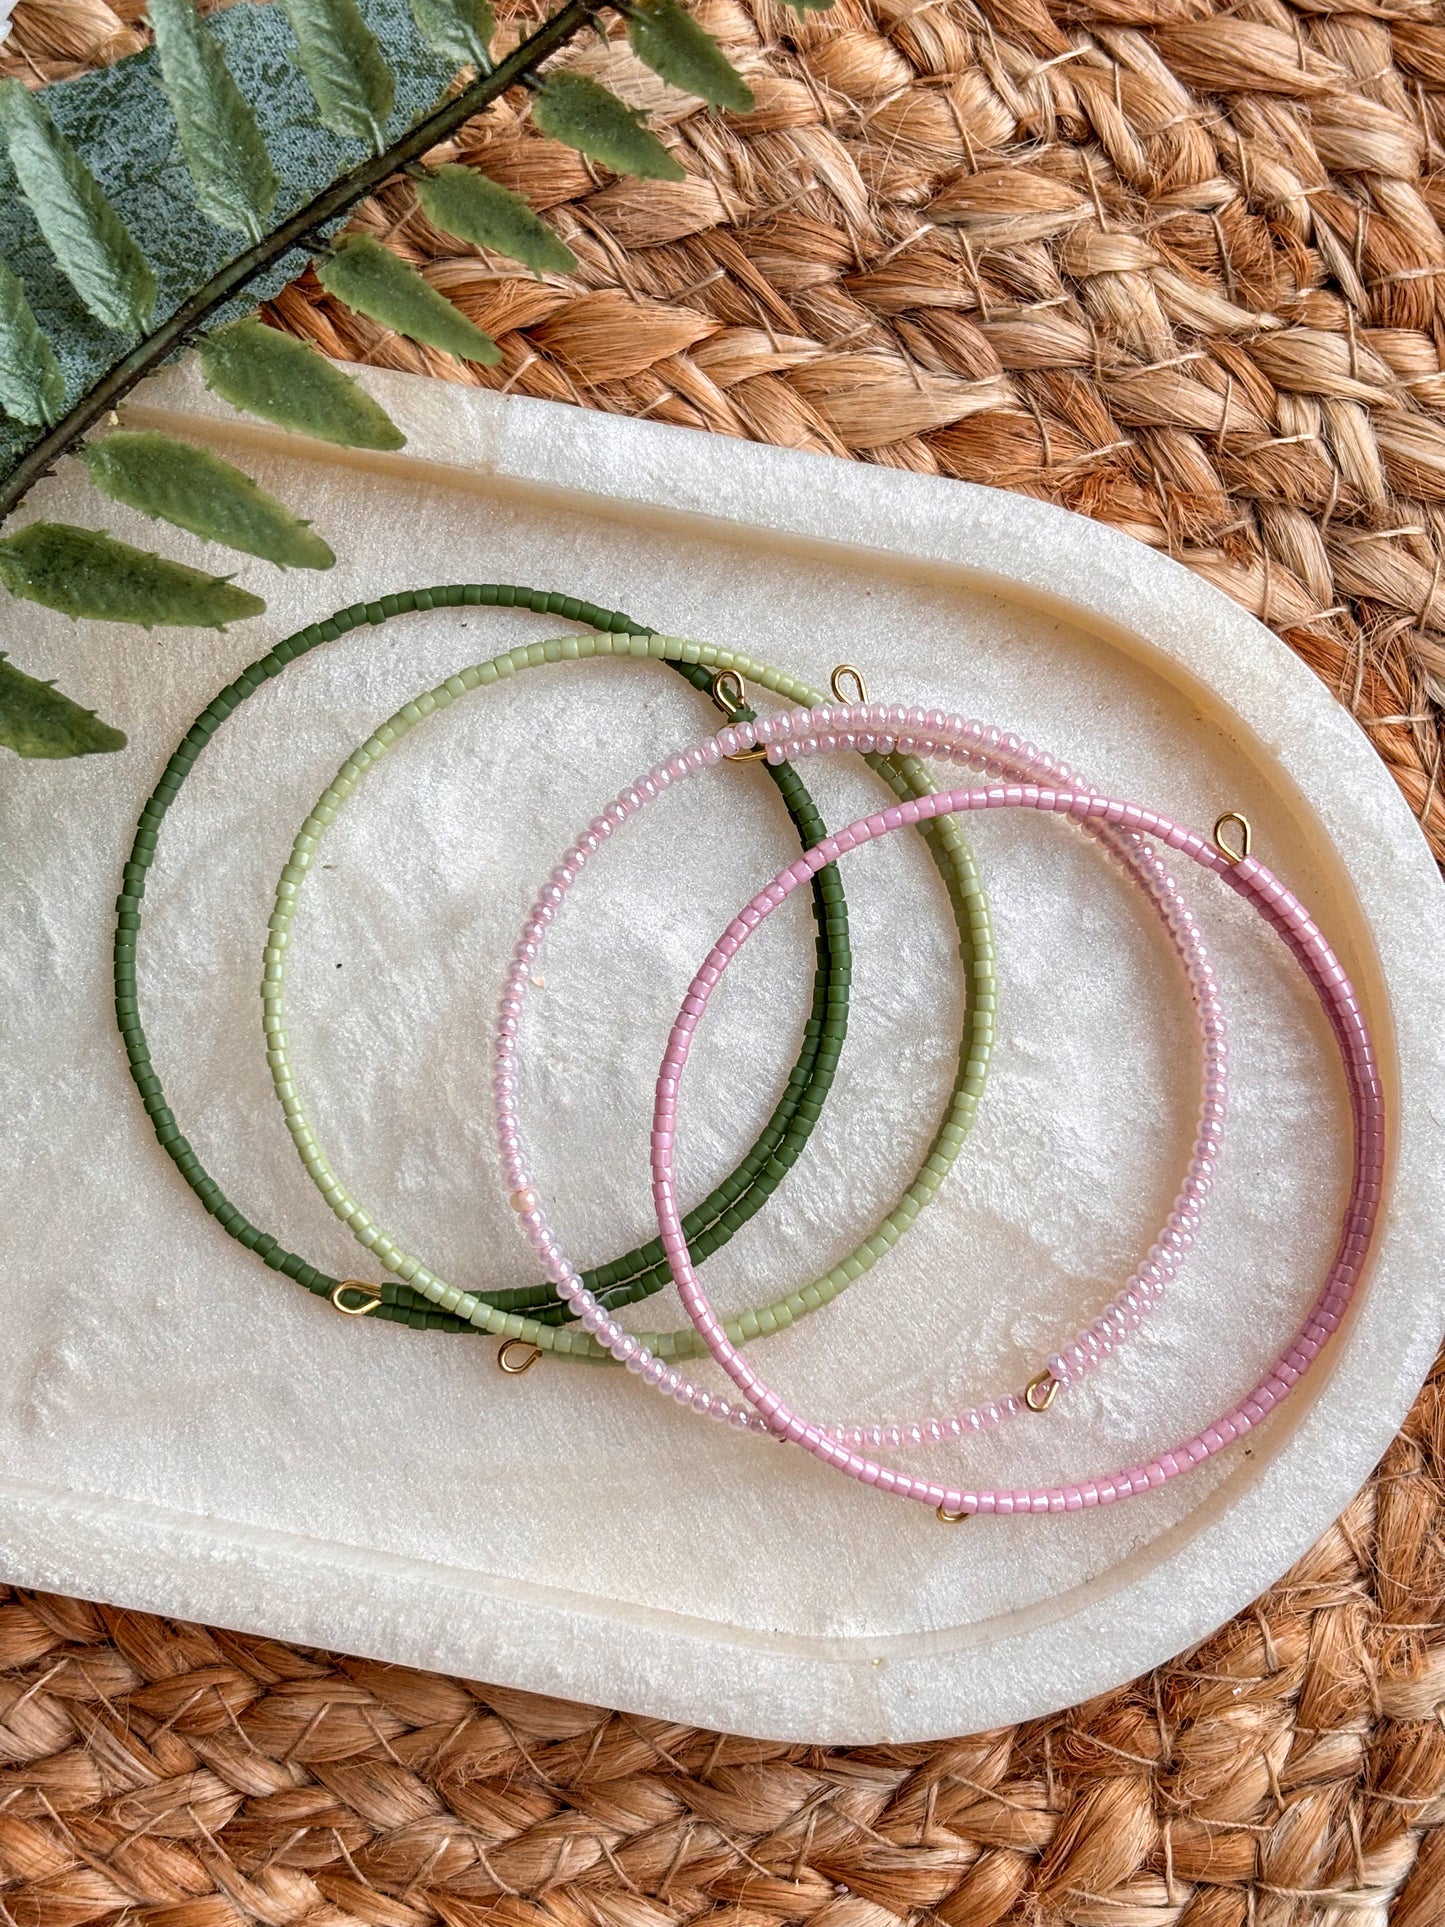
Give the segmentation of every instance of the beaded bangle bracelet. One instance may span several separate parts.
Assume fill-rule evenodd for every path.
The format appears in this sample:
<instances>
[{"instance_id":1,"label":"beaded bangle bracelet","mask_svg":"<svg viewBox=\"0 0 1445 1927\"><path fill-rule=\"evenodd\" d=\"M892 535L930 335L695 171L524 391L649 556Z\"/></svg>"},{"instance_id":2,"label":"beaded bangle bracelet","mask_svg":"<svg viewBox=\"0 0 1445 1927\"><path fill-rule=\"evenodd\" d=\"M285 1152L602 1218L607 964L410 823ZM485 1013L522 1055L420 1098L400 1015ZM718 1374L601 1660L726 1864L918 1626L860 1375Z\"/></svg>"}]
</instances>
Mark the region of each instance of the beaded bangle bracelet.
<instances>
[{"instance_id":1,"label":"beaded bangle bracelet","mask_svg":"<svg viewBox=\"0 0 1445 1927\"><path fill-rule=\"evenodd\" d=\"M304 1165L330 1207L385 1267L425 1298L467 1318L497 1302L481 1294L460 1294L411 1255L355 1201L316 1140L299 1092L286 1033L285 968L292 918L318 842L364 775L411 728L467 692L541 663L615 653L620 644L602 633L520 649L464 671L401 709L349 758L303 824L279 883L262 983L269 1058L276 1090ZM994 1000L986 907L967 849L950 835L933 846L959 921L962 954L973 948L969 1012L956 1080L944 1120L921 1171L895 1214L899 1224L885 1242L893 1242L921 1205L938 1187L956 1157L974 1114L992 1038ZM885 1247L876 1232L814 1288L745 1312L728 1324L738 1343L782 1329L832 1297L869 1267ZM687 643L649 633L622 646L672 661L692 656L712 671L741 676L786 696L801 686L774 669L719 646ZM560 1356L610 1364L608 1352L579 1328L555 1330L533 1318L521 1318L503 1335ZM671 1355L694 1355L701 1347L695 1330L686 1326L677 1332L647 1335L648 1346ZM930 786L915 762L892 771L873 760L897 794L926 794ZM659 1242L656 1263L633 1296L637 1298L671 1280ZM495 1321L476 1316L480 1328L496 1332ZM520 1294L510 1295L505 1310L515 1311ZM551 1284L531 1290L553 1295Z\"/></svg>"},{"instance_id":2,"label":"beaded bangle bracelet","mask_svg":"<svg viewBox=\"0 0 1445 1927\"><path fill-rule=\"evenodd\" d=\"M1247 851L1224 852L1154 811L1080 790L1027 784L982 790L957 790L897 805L834 834L775 878L728 928L698 972L681 1009L659 1074L653 1124L654 1203L680 1294L708 1348L754 1408L751 1413L705 1391L641 1348L588 1294L552 1236L534 1196L529 1197L530 1239L544 1238L549 1272L586 1324L620 1360L681 1405L797 1444L854 1480L932 1506L950 1522L983 1511L1007 1513L1078 1510L1131 1497L1180 1476L1253 1428L1289 1394L1338 1326L1364 1268L1379 1211L1384 1163L1384 1100L1368 1029L1349 979L1300 901ZM974 1490L918 1478L866 1458L823 1428L794 1415L733 1346L696 1280L678 1229L671 1173L677 1090L697 1024L717 983L740 948L814 868L860 845L926 818L932 811L1024 808L1145 832L1219 876L1275 929L1298 960L1330 1022L1345 1070L1353 1124L1352 1177L1339 1244L1323 1285L1295 1337L1252 1390L1221 1418L1172 1449L1101 1479L1054 1487ZM965 759L997 733L940 711L861 705L816 708L721 733L664 765L669 782L758 739L769 744L769 753L820 754L862 747Z\"/></svg>"},{"instance_id":3,"label":"beaded bangle bracelet","mask_svg":"<svg viewBox=\"0 0 1445 1927\"><path fill-rule=\"evenodd\" d=\"M343 612L293 637L252 666L209 705L172 759L141 819L118 908L115 962L117 1014L136 1081L162 1143L214 1216L236 1237L348 1315L378 1316L418 1328L473 1332L476 1324L453 1316L404 1284L387 1284L374 1291L357 1281L332 1279L252 1227L214 1184L177 1128L150 1060L136 1000L134 959L145 880L160 824L185 775L219 722L289 661L365 622L375 624L410 611L449 606L515 606L589 623L630 638L649 634L627 616L559 595L504 585L469 585L412 592ZM849 969L846 908L836 867L821 873L815 901L820 966L802 1053L774 1116L740 1167L700 1209L716 1249L765 1202L810 1133L832 1079L846 1023ZM658 1240L595 1274L599 1288L616 1285L616 1302L626 1303L644 1266L656 1280L642 1289L658 1289L668 1275ZM824 826L800 779L791 770L767 765L806 845L824 834ZM516 1302L540 1305L540 1316L557 1321L571 1316L545 1284L498 1296L510 1311ZM674 669L701 691L713 690L716 679L698 664L668 660ZM528 667L552 657L561 644L513 652Z\"/></svg>"},{"instance_id":4,"label":"beaded bangle bracelet","mask_svg":"<svg viewBox=\"0 0 1445 1927\"><path fill-rule=\"evenodd\" d=\"M278 883L264 956L263 1021L274 1088L303 1164L334 1212L389 1269L406 1278L408 1257L345 1192L318 1141L298 1091L286 1025L286 962L296 910L320 840L367 773L418 724L465 694L535 667L585 658L575 637L524 646L453 676L437 688L404 705L347 758L299 829ZM812 1005L800 1054L773 1114L740 1165L684 1220L695 1262L702 1262L756 1215L795 1162L810 1136L831 1087L846 1033L851 969L847 907L836 866L820 871L813 897L817 958ZM612 1308L638 1302L671 1282L660 1241L655 1239L586 1274L588 1287ZM806 786L787 763L764 763L806 848L827 833ZM546 1283L476 1294L495 1310L528 1312L542 1325L570 1322L571 1311ZM736 719L752 719L737 676L711 675L704 667L668 657L666 663ZM445 1318L450 1330L475 1331L475 1327L437 1311L421 1292L403 1284L406 1304L425 1313L413 1325ZM599 628L613 613L580 604L581 619ZM619 616L629 636L651 633Z\"/></svg>"},{"instance_id":5,"label":"beaded bangle bracelet","mask_svg":"<svg viewBox=\"0 0 1445 1927\"><path fill-rule=\"evenodd\" d=\"M1199 1020L1203 1059L1200 1113L1191 1158L1168 1220L1142 1262L1100 1318L1021 1391L982 1403L946 1421L929 1420L918 1426L881 1428L880 1436L890 1445L965 1436L1029 1411L1047 1411L1062 1384L1106 1359L1162 1295L1193 1238L1212 1183L1225 1116L1226 1029L1214 975L1194 918L1164 863L1144 838L1105 823L1084 826L1147 893L1180 957ZM620 794L568 851L536 900L512 959L500 1007L493 1061L493 1107L503 1176L529 1240L549 1276L561 1259L531 1186L517 1120L516 1042L524 1000L542 939L577 874L610 834L675 781L698 773L718 760L719 751L705 744L655 770ZM990 776L1078 780L1050 755L994 730L959 752L959 757ZM899 1210L875 1232L869 1244L876 1257L912 1221ZM660 1374L659 1351L649 1334L631 1335L640 1356ZM809 1305L813 1285L796 1295ZM811 736L804 741L809 754L818 752Z\"/></svg>"}]
</instances>

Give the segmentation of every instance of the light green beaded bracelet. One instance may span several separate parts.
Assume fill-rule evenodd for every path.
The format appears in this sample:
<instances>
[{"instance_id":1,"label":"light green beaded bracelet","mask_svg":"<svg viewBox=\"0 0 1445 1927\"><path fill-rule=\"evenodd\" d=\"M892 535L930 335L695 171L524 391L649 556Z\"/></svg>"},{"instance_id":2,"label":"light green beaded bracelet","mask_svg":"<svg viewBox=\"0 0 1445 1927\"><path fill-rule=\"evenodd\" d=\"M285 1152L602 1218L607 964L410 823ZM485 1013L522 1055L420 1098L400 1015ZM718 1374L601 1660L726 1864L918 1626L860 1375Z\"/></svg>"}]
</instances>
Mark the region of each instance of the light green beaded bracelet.
<instances>
[{"instance_id":1,"label":"light green beaded bracelet","mask_svg":"<svg viewBox=\"0 0 1445 1927\"><path fill-rule=\"evenodd\" d=\"M561 1357L610 1363L609 1354L587 1332L500 1310L440 1279L409 1253L353 1199L322 1149L302 1104L286 1033L285 968L294 915L319 843L368 770L416 725L471 691L548 664L612 656L649 657L734 673L790 702L808 707L826 699L801 681L726 647L652 635L582 634L526 645L460 672L400 709L347 759L300 828L279 881L265 958L262 992L268 1053L275 1088L303 1164L330 1207L381 1264L415 1293L484 1331ZM943 1118L917 1174L888 1215L853 1252L812 1283L727 1322L728 1336L737 1344L784 1329L834 1299L889 1249L935 1196L967 1137L982 1093L994 1034L995 998L992 938L986 898L970 851L953 818L941 818L922 831L949 892L961 939L960 952L968 972L968 1009L957 1072ZM899 799L930 794L934 787L916 757L866 758ZM690 1325L675 1332L641 1335L654 1355L669 1358L700 1356L705 1347Z\"/></svg>"}]
</instances>

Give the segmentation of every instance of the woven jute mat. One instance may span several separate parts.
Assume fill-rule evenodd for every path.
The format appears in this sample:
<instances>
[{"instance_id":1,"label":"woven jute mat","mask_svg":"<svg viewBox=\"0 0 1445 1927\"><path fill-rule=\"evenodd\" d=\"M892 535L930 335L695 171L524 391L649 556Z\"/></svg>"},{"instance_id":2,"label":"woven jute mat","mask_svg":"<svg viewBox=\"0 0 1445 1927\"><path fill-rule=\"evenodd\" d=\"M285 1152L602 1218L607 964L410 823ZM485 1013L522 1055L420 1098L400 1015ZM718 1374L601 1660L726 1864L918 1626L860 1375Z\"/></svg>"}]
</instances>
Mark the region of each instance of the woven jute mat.
<instances>
[{"instance_id":1,"label":"woven jute mat","mask_svg":"<svg viewBox=\"0 0 1445 1927\"><path fill-rule=\"evenodd\" d=\"M683 185L611 182L498 107L455 145L549 213L581 260L574 280L536 283L429 230L401 182L361 217L502 341L501 370L462 369L337 312L309 279L274 303L274 316L338 356L1025 491L1110 522L1200 571L1276 629L1356 714L1445 857L1439 703L1445 695L1445 12L1439 1L848 0L802 24L769 1L705 0L699 11L749 75L759 106L747 119L704 115L595 41L579 62L658 112L690 169ZM922 1747L826 1750L758 1743L45 1596L0 1595L0 1924L27 1927L133 1920L158 1926L639 1927L711 1917L734 1927L989 1927L995 1922L1117 1927L1443 1927L1445 1914L1445 1362L1370 1484L1295 1571L1205 1645L1129 1688L1028 1726ZM139 0L22 0L0 69L52 79L142 45Z\"/></svg>"}]
</instances>

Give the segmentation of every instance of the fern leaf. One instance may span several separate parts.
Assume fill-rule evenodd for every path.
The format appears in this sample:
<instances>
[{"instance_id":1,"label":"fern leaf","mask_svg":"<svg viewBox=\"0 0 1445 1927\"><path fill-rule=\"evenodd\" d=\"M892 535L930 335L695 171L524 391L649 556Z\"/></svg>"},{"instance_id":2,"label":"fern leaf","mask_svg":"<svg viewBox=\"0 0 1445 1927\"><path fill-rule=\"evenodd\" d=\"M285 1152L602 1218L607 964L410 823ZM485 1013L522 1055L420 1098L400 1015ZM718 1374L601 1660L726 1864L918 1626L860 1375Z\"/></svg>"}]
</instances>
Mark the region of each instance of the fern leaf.
<instances>
[{"instance_id":1,"label":"fern leaf","mask_svg":"<svg viewBox=\"0 0 1445 1927\"><path fill-rule=\"evenodd\" d=\"M668 83L715 106L747 114L754 107L754 97L742 77L727 60L716 40L699 26L677 0L640 0L626 10L628 40L639 59Z\"/></svg>"},{"instance_id":2,"label":"fern leaf","mask_svg":"<svg viewBox=\"0 0 1445 1927\"><path fill-rule=\"evenodd\" d=\"M27 759L59 759L117 751L125 746L126 736L69 698L51 684L23 674L0 651L0 745Z\"/></svg>"},{"instance_id":3,"label":"fern leaf","mask_svg":"<svg viewBox=\"0 0 1445 1927\"><path fill-rule=\"evenodd\" d=\"M517 261L537 273L569 273L578 266L574 254L522 198L465 165L447 164L415 180L417 197L427 218L437 229Z\"/></svg>"},{"instance_id":4,"label":"fern leaf","mask_svg":"<svg viewBox=\"0 0 1445 1927\"><path fill-rule=\"evenodd\" d=\"M218 578L117 541L107 535L74 526L41 521L0 542L0 582L13 594L72 616L134 624L216 628L264 612L265 602L224 578Z\"/></svg>"},{"instance_id":5,"label":"fern leaf","mask_svg":"<svg viewBox=\"0 0 1445 1927\"><path fill-rule=\"evenodd\" d=\"M396 332L471 361L488 365L499 363L501 355L496 343L423 279L419 273L369 236L354 236L342 242L331 257L318 263L317 275L325 290L348 306Z\"/></svg>"},{"instance_id":6,"label":"fern leaf","mask_svg":"<svg viewBox=\"0 0 1445 1927\"><path fill-rule=\"evenodd\" d=\"M154 30L162 82L176 118L182 154L202 212L217 225L258 239L262 220L275 204L279 183L251 109L225 63L217 40L195 11L192 0L149 0L149 15Z\"/></svg>"},{"instance_id":7,"label":"fern leaf","mask_svg":"<svg viewBox=\"0 0 1445 1927\"><path fill-rule=\"evenodd\" d=\"M354 0L280 0L297 40L299 64L315 97L323 123L335 133L371 144L379 153L385 146L384 126L394 104L393 78L376 40Z\"/></svg>"},{"instance_id":8,"label":"fern leaf","mask_svg":"<svg viewBox=\"0 0 1445 1927\"><path fill-rule=\"evenodd\" d=\"M144 256L84 162L57 128L41 101L16 80L0 80L0 129L22 190L57 263L92 314L112 329L133 333L143 330L154 307L158 287Z\"/></svg>"},{"instance_id":9,"label":"fern leaf","mask_svg":"<svg viewBox=\"0 0 1445 1927\"><path fill-rule=\"evenodd\" d=\"M119 431L87 446L80 454L95 485L111 498L214 542L267 559L281 567L330 568L336 559L330 547L243 472L207 450L149 431Z\"/></svg>"},{"instance_id":10,"label":"fern leaf","mask_svg":"<svg viewBox=\"0 0 1445 1927\"><path fill-rule=\"evenodd\" d=\"M54 424L63 408L66 390L62 371L27 302L21 283L0 257L0 406L16 420L35 426Z\"/></svg>"},{"instance_id":11,"label":"fern leaf","mask_svg":"<svg viewBox=\"0 0 1445 1927\"><path fill-rule=\"evenodd\" d=\"M460 67L470 65L485 73L490 65L489 45L495 22L490 0L410 0L411 10L423 40L441 57Z\"/></svg>"},{"instance_id":12,"label":"fern leaf","mask_svg":"<svg viewBox=\"0 0 1445 1927\"><path fill-rule=\"evenodd\" d=\"M202 369L207 386L234 406L289 430L337 445L391 451L404 447L405 437L375 401L358 384L306 344L252 319L244 319L213 332L199 344Z\"/></svg>"},{"instance_id":13,"label":"fern leaf","mask_svg":"<svg viewBox=\"0 0 1445 1927\"><path fill-rule=\"evenodd\" d=\"M533 99L532 116L541 132L596 159L615 172L656 179L684 180L685 170L655 136L645 128L643 111L630 109L597 82L583 75L563 71L548 77Z\"/></svg>"}]
</instances>

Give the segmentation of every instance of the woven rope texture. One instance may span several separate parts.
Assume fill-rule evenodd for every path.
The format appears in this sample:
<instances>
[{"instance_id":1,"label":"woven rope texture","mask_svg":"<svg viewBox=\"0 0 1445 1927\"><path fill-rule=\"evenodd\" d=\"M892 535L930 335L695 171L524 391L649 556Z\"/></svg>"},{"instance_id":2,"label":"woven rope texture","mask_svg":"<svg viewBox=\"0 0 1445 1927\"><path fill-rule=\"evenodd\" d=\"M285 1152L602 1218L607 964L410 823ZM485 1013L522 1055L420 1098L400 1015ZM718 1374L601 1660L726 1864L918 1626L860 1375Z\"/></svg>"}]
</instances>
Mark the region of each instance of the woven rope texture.
<instances>
[{"instance_id":1,"label":"woven rope texture","mask_svg":"<svg viewBox=\"0 0 1445 1927\"><path fill-rule=\"evenodd\" d=\"M1440 0L1302 0L848 0L802 24L771 1L704 0L698 10L754 85L754 115L710 116L639 69L615 36L569 57L659 118L690 172L682 185L615 182L531 131L513 101L468 128L454 147L546 210L580 258L576 277L538 282L431 231L399 181L360 216L502 341L500 370L467 369L337 311L309 277L273 304L273 316L335 355L1022 490L1112 523L1196 568L1276 628L1361 720L1445 858L1439 718L1445 683L1445 19ZM1201 1648L1141 1682L1060 1716L973 1739L912 1748L820 1750L767 1745L0 1588L0 1927L238 1927L659 1927L670 1920L742 1927L1443 1927L1445 1918L1445 1361L1373 1481L1295 1572ZM21 0L0 70L51 80L143 45L140 0Z\"/></svg>"},{"instance_id":2,"label":"woven rope texture","mask_svg":"<svg viewBox=\"0 0 1445 1927\"><path fill-rule=\"evenodd\" d=\"M974 1738L903 1748L821 1750L751 1741L59 1599L0 1592L0 1916L8 1927L243 1927L661 1927L668 1922L747 1927L1355 1927L1439 1927L1445 1909L1445 1648L1438 1639L1445 1495L1445 1374L1437 1375L1367 1490L1290 1576L1198 1650L1141 1682L1062 1715Z\"/></svg>"}]
</instances>

